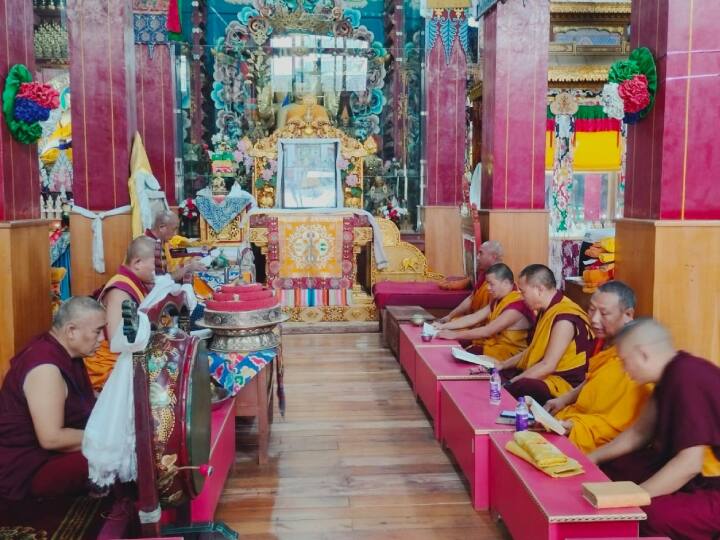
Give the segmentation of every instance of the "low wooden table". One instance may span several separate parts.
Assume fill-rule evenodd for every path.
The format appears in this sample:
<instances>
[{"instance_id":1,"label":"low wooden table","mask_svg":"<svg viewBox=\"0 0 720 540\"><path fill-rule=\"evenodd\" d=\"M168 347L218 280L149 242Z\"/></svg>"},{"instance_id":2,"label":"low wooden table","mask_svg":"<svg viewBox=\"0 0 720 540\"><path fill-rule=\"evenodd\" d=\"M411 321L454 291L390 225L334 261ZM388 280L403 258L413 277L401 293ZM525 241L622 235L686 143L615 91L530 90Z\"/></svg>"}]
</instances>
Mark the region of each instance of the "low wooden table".
<instances>
[{"instance_id":1,"label":"low wooden table","mask_svg":"<svg viewBox=\"0 0 720 540\"><path fill-rule=\"evenodd\" d=\"M638 537L639 521L646 518L645 513L638 507L597 509L582 497L582 484L586 482L604 482L609 481L605 474L565 437L544 433L545 438L568 456L579 461L585 470L584 474L563 478L552 478L506 450L504 445L513 438L513 433L493 433L490 437L490 508L493 513L502 517L510 533L515 540L564 540L569 538Z\"/></svg>"},{"instance_id":2,"label":"low wooden table","mask_svg":"<svg viewBox=\"0 0 720 540\"><path fill-rule=\"evenodd\" d=\"M475 510L486 510L490 507L489 434L497 432L514 432L514 425L501 424L495 423L502 410L514 410L517 401L503 388L501 392L501 404L492 406L489 402L489 380L462 380L460 381L442 381L439 413L441 417L440 427L441 431L441 440L452 453L470 485L472 503Z\"/></svg>"},{"instance_id":3,"label":"low wooden table","mask_svg":"<svg viewBox=\"0 0 720 540\"><path fill-rule=\"evenodd\" d=\"M398 356L399 340L399 325L402 323L409 323L413 315L420 314L424 316L426 321L431 322L436 318L423 308L419 306L389 306L383 311L382 318L382 328L383 340L386 346L388 346L396 357Z\"/></svg>"},{"instance_id":4,"label":"low wooden table","mask_svg":"<svg viewBox=\"0 0 720 540\"><path fill-rule=\"evenodd\" d=\"M398 360L403 370L410 381L414 393L416 394L416 390L415 381L416 381L415 358L416 352L423 349L440 348L445 349L460 345L458 341L454 340L436 339L426 342L421 339L422 328L411 324L404 323L400 325L400 331Z\"/></svg>"},{"instance_id":5,"label":"low wooden table","mask_svg":"<svg viewBox=\"0 0 720 540\"><path fill-rule=\"evenodd\" d=\"M268 451L270 431L270 426L273 420L274 374L275 365L277 358L272 362L268 363L255 377L238 392L235 399L235 416L246 417L257 417L258 425L258 461L260 465L268 463Z\"/></svg>"},{"instance_id":6,"label":"low wooden table","mask_svg":"<svg viewBox=\"0 0 720 540\"><path fill-rule=\"evenodd\" d=\"M441 431L441 417L439 413L441 388L441 381L460 380L477 380L490 379L487 372L471 374L471 370L475 371L479 366L469 363L456 360L452 355L451 350L453 346L448 344L447 348L437 347L432 348L424 347L416 350L415 361L415 387L418 396L433 420L435 437L439 440Z\"/></svg>"}]
</instances>

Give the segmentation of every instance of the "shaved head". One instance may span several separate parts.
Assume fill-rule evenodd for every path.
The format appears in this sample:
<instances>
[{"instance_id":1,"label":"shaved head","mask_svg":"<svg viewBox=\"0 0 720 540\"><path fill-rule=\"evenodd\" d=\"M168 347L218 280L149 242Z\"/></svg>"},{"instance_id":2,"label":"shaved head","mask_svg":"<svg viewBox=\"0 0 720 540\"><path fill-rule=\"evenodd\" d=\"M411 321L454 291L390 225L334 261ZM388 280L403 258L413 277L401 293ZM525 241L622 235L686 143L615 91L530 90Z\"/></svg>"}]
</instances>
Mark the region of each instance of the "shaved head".
<instances>
[{"instance_id":1,"label":"shaved head","mask_svg":"<svg viewBox=\"0 0 720 540\"><path fill-rule=\"evenodd\" d=\"M627 324L617 335L615 339L618 349L618 353L622 360L626 371L633 380L641 384L658 382L667 364L672 361L676 354L669 331L657 321L651 318L641 318Z\"/></svg>"},{"instance_id":2,"label":"shaved head","mask_svg":"<svg viewBox=\"0 0 720 540\"><path fill-rule=\"evenodd\" d=\"M476 258L478 269L483 272L493 265L501 261L502 260L503 252L501 244L495 240L488 240L482 244L478 250Z\"/></svg>"},{"instance_id":3,"label":"shaved head","mask_svg":"<svg viewBox=\"0 0 720 540\"><path fill-rule=\"evenodd\" d=\"M150 258L154 259L155 249L155 241L147 236L139 236L130 243L126 252L126 255L124 263L126 265L130 265L135 261Z\"/></svg>"},{"instance_id":4,"label":"shaved head","mask_svg":"<svg viewBox=\"0 0 720 540\"><path fill-rule=\"evenodd\" d=\"M648 345L671 348L673 347L672 338L668 330L660 323L653 318L643 317L635 320L627 324L616 336L616 342L625 346Z\"/></svg>"},{"instance_id":5,"label":"shaved head","mask_svg":"<svg viewBox=\"0 0 720 540\"><path fill-rule=\"evenodd\" d=\"M511 282L514 282L514 276L512 271L506 264L502 263L497 263L489 267L486 271L486 276L493 275L498 279Z\"/></svg>"},{"instance_id":6,"label":"shaved head","mask_svg":"<svg viewBox=\"0 0 720 540\"><path fill-rule=\"evenodd\" d=\"M56 312L53 318L53 328L60 329L71 322L75 322L85 317L89 314L95 312L104 314L105 308L96 300L88 296L72 297L62 303Z\"/></svg>"},{"instance_id":7,"label":"shaved head","mask_svg":"<svg viewBox=\"0 0 720 540\"><path fill-rule=\"evenodd\" d=\"M489 252L495 255L499 259L501 259L503 255L503 251L502 246L500 242L496 240L488 240L481 245L481 249L487 250Z\"/></svg>"},{"instance_id":8,"label":"shaved head","mask_svg":"<svg viewBox=\"0 0 720 540\"><path fill-rule=\"evenodd\" d=\"M530 285L543 287L545 289L556 289L557 285L555 277L551 269L544 265L540 264L533 264L524 268L521 272L519 277L524 279L526 283Z\"/></svg>"},{"instance_id":9,"label":"shaved head","mask_svg":"<svg viewBox=\"0 0 720 540\"><path fill-rule=\"evenodd\" d=\"M153 229L156 230L163 226L172 226L176 224L179 220L178 216L173 212L169 210L164 210L157 213L154 218L153 225Z\"/></svg>"}]
</instances>

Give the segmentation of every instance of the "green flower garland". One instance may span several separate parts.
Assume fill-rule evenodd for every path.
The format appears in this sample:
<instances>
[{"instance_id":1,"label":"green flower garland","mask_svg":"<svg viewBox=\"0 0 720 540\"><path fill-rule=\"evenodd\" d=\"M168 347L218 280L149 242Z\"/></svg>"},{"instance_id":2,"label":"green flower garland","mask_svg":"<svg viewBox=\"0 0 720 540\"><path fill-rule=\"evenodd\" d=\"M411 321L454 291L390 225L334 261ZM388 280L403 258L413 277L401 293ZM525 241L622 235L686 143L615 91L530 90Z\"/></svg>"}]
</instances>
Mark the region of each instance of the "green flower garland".
<instances>
[{"instance_id":1,"label":"green flower garland","mask_svg":"<svg viewBox=\"0 0 720 540\"><path fill-rule=\"evenodd\" d=\"M32 76L26 67L21 64L17 64L10 69L5 82L5 86L2 95L2 108L4 117L12 136L18 141L24 144L30 144L36 142L40 137L42 133L42 129L38 122L34 122L30 124L15 118L14 113L15 100L21 84L32 82Z\"/></svg>"}]
</instances>

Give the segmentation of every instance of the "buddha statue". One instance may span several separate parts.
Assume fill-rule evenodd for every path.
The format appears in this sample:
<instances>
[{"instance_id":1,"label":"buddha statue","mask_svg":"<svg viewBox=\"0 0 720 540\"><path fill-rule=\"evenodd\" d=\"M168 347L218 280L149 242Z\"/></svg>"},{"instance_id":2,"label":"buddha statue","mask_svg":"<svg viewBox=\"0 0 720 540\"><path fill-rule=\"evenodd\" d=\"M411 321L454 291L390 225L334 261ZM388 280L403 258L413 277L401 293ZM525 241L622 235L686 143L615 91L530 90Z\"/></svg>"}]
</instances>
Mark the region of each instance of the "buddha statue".
<instances>
[{"instance_id":1,"label":"buddha statue","mask_svg":"<svg viewBox=\"0 0 720 540\"><path fill-rule=\"evenodd\" d=\"M213 195L225 195L229 192L226 187L225 179L221 176L217 175L212 178L211 186L211 190Z\"/></svg>"},{"instance_id":2,"label":"buddha statue","mask_svg":"<svg viewBox=\"0 0 720 540\"><path fill-rule=\"evenodd\" d=\"M382 209L385 208L392 198L392 193L382 176L375 176L373 183L368 192L366 200L366 210L374 215L382 215Z\"/></svg>"},{"instance_id":3,"label":"buddha statue","mask_svg":"<svg viewBox=\"0 0 720 540\"><path fill-rule=\"evenodd\" d=\"M281 109L278 115L277 124L278 129L282 128L288 123L294 120L299 120L307 124L314 122L322 122L331 123L326 108L318 104L316 96L309 94L304 94L296 97L296 103L291 104Z\"/></svg>"}]
</instances>

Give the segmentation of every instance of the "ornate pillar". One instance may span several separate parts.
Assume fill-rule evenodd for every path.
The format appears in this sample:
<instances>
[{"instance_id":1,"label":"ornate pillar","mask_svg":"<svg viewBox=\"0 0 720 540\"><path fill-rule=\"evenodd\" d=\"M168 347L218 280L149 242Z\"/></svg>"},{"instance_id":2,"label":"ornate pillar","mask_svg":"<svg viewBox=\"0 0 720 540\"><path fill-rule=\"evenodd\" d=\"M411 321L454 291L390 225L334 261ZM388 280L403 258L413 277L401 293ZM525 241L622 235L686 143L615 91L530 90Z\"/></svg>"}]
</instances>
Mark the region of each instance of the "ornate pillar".
<instances>
[{"instance_id":1,"label":"ornate pillar","mask_svg":"<svg viewBox=\"0 0 720 540\"><path fill-rule=\"evenodd\" d=\"M49 270L48 222L40 219L40 189L37 144L22 144L13 139L4 118L0 118L0 277L0 313L3 323L0 327L0 385L8 366L8 361L33 336L48 329L50 323ZM13 64L24 64L32 74L35 70L33 43L33 3L26 0L4 0L0 6L0 87L4 87L5 78Z\"/></svg>"},{"instance_id":2,"label":"ornate pillar","mask_svg":"<svg viewBox=\"0 0 720 540\"><path fill-rule=\"evenodd\" d=\"M74 170L73 193L76 204L94 211L111 209L128 204L129 196L127 187L132 139L137 128L136 81L132 0L67 0L67 9L71 61L70 74L73 99L72 115L73 135L73 162Z\"/></svg>"},{"instance_id":3,"label":"ornate pillar","mask_svg":"<svg viewBox=\"0 0 720 540\"><path fill-rule=\"evenodd\" d=\"M162 0L148 6L147 2L134 0L134 31L136 75L137 127L146 149L153 173L158 180L170 204L175 205L175 139L176 135L175 118L175 106L174 55L167 34L167 0Z\"/></svg>"},{"instance_id":4,"label":"ornate pillar","mask_svg":"<svg viewBox=\"0 0 720 540\"><path fill-rule=\"evenodd\" d=\"M545 208L545 174L544 167L549 29L549 0L508 0L503 3L499 3L484 15L483 94L482 182L481 217L483 239L495 239L503 243L507 261L515 272L519 272L526 264L548 261L548 214Z\"/></svg>"},{"instance_id":5,"label":"ornate pillar","mask_svg":"<svg viewBox=\"0 0 720 540\"><path fill-rule=\"evenodd\" d=\"M425 248L430 268L441 273L458 275L463 273L459 208L462 198L462 179L465 172L466 124L465 104L467 96L468 12L466 3L458 0L450 3L458 7L448 7L448 2L427 3L429 8L442 3L442 7L433 7L431 17L426 20L425 75L425 152L426 166L426 177L424 203Z\"/></svg>"},{"instance_id":6,"label":"ornate pillar","mask_svg":"<svg viewBox=\"0 0 720 540\"><path fill-rule=\"evenodd\" d=\"M637 290L640 314L654 316L669 326L678 346L720 363L720 187L720 149L717 144L716 127L720 121L720 112L714 104L714 96L720 95L720 58L715 21L720 15L720 3L712 0L632 0L632 47L648 46L655 57L658 70L658 89L655 105L646 118L629 127L625 213L626 218L617 223L616 276L632 285Z\"/></svg>"}]
</instances>

